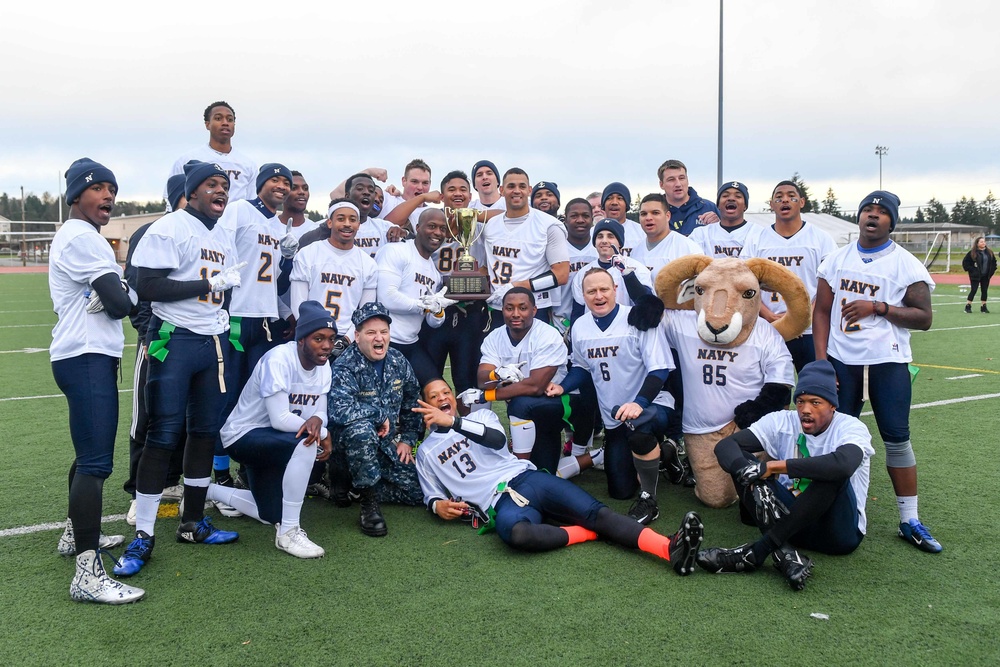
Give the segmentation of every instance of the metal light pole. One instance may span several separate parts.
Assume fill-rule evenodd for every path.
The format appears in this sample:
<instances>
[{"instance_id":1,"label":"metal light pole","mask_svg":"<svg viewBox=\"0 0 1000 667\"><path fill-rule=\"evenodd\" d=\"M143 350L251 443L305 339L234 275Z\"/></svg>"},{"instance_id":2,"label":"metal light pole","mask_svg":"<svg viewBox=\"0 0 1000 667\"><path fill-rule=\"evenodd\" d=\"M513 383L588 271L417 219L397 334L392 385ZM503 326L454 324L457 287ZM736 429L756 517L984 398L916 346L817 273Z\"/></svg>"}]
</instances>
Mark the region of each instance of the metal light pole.
<instances>
[{"instance_id":1,"label":"metal light pole","mask_svg":"<svg viewBox=\"0 0 1000 667\"><path fill-rule=\"evenodd\" d=\"M718 83L719 87L718 94L718 113L717 158L717 190L721 188L723 176L723 7L724 1L720 0L719 39L719 66Z\"/></svg>"},{"instance_id":2,"label":"metal light pole","mask_svg":"<svg viewBox=\"0 0 1000 667\"><path fill-rule=\"evenodd\" d=\"M877 145L875 151L879 158L879 189L882 190L882 158L886 155L888 151L888 147Z\"/></svg>"},{"instance_id":3,"label":"metal light pole","mask_svg":"<svg viewBox=\"0 0 1000 667\"><path fill-rule=\"evenodd\" d=\"M26 235L25 212L25 208L24 187L20 186L21 198L22 233L21 245L22 253L22 266L26 268L27 260L27 248Z\"/></svg>"}]
</instances>

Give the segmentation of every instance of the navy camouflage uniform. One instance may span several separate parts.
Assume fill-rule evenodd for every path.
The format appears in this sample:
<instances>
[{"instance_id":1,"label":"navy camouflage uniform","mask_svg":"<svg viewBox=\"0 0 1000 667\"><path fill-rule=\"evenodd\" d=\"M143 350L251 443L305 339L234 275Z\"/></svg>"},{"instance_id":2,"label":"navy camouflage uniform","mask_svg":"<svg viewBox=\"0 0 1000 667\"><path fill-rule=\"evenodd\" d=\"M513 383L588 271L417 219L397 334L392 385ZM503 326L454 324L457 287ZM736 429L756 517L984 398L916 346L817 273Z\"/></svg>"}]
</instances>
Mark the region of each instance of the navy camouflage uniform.
<instances>
[{"instance_id":1,"label":"navy camouflage uniform","mask_svg":"<svg viewBox=\"0 0 1000 667\"><path fill-rule=\"evenodd\" d=\"M328 404L329 426L333 444L331 469L348 469L354 488L374 487L379 501L411 505L422 505L422 495L414 463L401 464L396 451L397 440L415 445L422 428L422 418L410 409L416 407L420 389L410 364L398 349L388 348L381 375L375 365L363 355L356 344L351 344L332 366L332 381ZM388 435L379 438L376 431L387 419L390 425Z\"/></svg>"}]
</instances>

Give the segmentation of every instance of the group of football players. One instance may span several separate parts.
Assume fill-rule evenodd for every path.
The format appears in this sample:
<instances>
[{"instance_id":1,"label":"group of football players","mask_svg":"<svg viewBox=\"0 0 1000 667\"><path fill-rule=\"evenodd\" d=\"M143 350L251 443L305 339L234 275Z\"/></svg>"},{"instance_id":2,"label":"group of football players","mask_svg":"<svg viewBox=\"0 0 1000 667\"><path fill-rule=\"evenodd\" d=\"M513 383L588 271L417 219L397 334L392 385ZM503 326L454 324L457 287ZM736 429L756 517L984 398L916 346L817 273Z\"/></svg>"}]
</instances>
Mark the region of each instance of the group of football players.
<instances>
[{"instance_id":1,"label":"group of football players","mask_svg":"<svg viewBox=\"0 0 1000 667\"><path fill-rule=\"evenodd\" d=\"M133 577L151 560L160 500L181 496L179 543L231 544L239 534L213 526L206 507L275 525L275 547L304 559L325 555L298 524L304 496L324 496L345 507L359 500L361 531L375 537L388 533L379 502L422 503L443 519L466 518L495 530L514 548L539 551L604 537L670 560L676 572L753 572L770 556L791 587L801 590L813 564L793 547L849 554L864 535L870 435L858 418L864 400L872 401L900 511L899 536L927 552L942 550L917 516L916 464L909 438L909 329L930 327L929 294L934 285L923 266L888 238L898 219L898 198L877 190L859 205L859 241L838 249L829 234L802 219L803 196L795 182L781 181L770 195L774 224L764 227L745 220L750 193L739 180L722 185L714 203L697 195L681 162L668 159L657 171L662 192L644 196L635 208L628 186L613 181L593 198L561 202L558 184L483 160L445 175L434 190L430 166L418 158L405 166L400 186L389 185L385 168L361 169L332 190L325 222L306 218L311 189L305 176L276 161L258 166L231 146L237 118L230 104L215 101L204 112L210 142L177 160L165 190L169 213L132 235L124 274L98 230L110 220L118 187L112 170L86 157L73 163L66 176L71 215L52 243L49 280L58 320L50 349L54 376L68 400L75 459L69 478L69 518L58 549L78 564L70 589L72 599L117 604L141 599L145 592L106 573L100 553L125 541L100 532L103 481L110 475L117 420L116 372L125 343L119 319L130 315L138 333L128 519L137 532L112 570L121 577ZM697 394L683 391L682 365L654 284L663 266L691 254L773 260L797 274L814 304L814 329L773 349L774 368L748 365L705 379ZM704 530L696 512L685 513L678 531L667 538L647 527L659 517L658 478L693 486L681 433L696 433L683 418L685 396L731 423L735 407L712 394L728 381L760 391L783 387L783 407L742 431L728 432L715 450L721 467L733 477L746 521L760 528L761 539L734 549L698 549ZM626 517L611 510L567 479L590 467L604 470L611 499L636 499ZM780 294L763 289L760 315L771 322L786 310ZM462 229L458 209L475 209L472 226ZM509 432L490 408L505 403Z\"/></svg>"}]
</instances>

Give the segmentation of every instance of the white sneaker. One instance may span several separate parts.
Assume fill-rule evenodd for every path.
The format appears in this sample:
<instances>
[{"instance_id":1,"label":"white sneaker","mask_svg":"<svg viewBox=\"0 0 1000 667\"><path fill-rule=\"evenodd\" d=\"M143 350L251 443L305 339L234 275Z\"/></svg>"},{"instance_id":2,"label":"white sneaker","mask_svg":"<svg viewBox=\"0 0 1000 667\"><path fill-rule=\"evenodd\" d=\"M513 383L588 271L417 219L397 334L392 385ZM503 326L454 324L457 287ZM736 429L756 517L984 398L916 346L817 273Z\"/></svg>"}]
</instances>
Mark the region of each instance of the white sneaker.
<instances>
[{"instance_id":1,"label":"white sneaker","mask_svg":"<svg viewBox=\"0 0 1000 667\"><path fill-rule=\"evenodd\" d=\"M215 507L224 517L235 518L245 516L242 512L231 506L220 501L211 501Z\"/></svg>"},{"instance_id":2,"label":"white sneaker","mask_svg":"<svg viewBox=\"0 0 1000 667\"><path fill-rule=\"evenodd\" d=\"M137 502L134 498L130 504L128 511L126 515L126 521L128 525L132 526L136 526L137 519L136 510Z\"/></svg>"},{"instance_id":3,"label":"white sneaker","mask_svg":"<svg viewBox=\"0 0 1000 667\"><path fill-rule=\"evenodd\" d=\"M603 446L599 448L590 450L590 454L593 464L593 468L597 470L604 470L604 448Z\"/></svg>"},{"instance_id":4,"label":"white sneaker","mask_svg":"<svg viewBox=\"0 0 1000 667\"><path fill-rule=\"evenodd\" d=\"M145 590L132 586L126 585L108 576L104 569L100 554L92 549L76 556L76 572L70 586L70 598L76 601L91 602L107 604L125 604L141 600L145 594Z\"/></svg>"},{"instance_id":5,"label":"white sneaker","mask_svg":"<svg viewBox=\"0 0 1000 667\"><path fill-rule=\"evenodd\" d=\"M179 502L183 496L183 484L178 484L164 488L161 497L161 502Z\"/></svg>"},{"instance_id":6,"label":"white sneaker","mask_svg":"<svg viewBox=\"0 0 1000 667\"><path fill-rule=\"evenodd\" d=\"M65 556L72 556L76 555L75 536L71 521L67 518L66 527L57 544L57 550L60 555ZM101 532L99 542L99 549L110 549L121 545L124 541L124 535L106 535Z\"/></svg>"},{"instance_id":7,"label":"white sneaker","mask_svg":"<svg viewBox=\"0 0 1000 667\"><path fill-rule=\"evenodd\" d=\"M305 559L314 558L320 558L325 556L325 551L323 548L309 540L305 531L300 527L296 527L283 535L279 533L276 534L275 545L278 549L297 557ZM276 529L280 532L280 524L276 524Z\"/></svg>"}]
</instances>

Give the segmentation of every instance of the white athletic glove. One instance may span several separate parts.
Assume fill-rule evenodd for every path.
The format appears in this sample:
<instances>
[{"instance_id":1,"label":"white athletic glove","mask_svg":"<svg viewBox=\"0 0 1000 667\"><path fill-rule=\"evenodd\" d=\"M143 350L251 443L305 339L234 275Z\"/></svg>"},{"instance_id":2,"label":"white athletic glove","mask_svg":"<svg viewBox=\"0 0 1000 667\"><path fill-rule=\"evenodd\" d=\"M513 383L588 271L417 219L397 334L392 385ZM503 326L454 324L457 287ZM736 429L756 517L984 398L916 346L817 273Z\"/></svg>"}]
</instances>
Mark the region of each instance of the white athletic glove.
<instances>
[{"instance_id":1,"label":"white athletic glove","mask_svg":"<svg viewBox=\"0 0 1000 667\"><path fill-rule=\"evenodd\" d=\"M470 388L460 393L457 398L465 406L470 407L476 404L485 404L486 402L482 391L475 388Z\"/></svg>"},{"instance_id":2,"label":"white athletic glove","mask_svg":"<svg viewBox=\"0 0 1000 667\"><path fill-rule=\"evenodd\" d=\"M240 269L248 264L245 260L233 266L226 268L209 279L212 292L222 292L241 285Z\"/></svg>"},{"instance_id":3,"label":"white athletic glove","mask_svg":"<svg viewBox=\"0 0 1000 667\"><path fill-rule=\"evenodd\" d=\"M627 264L625 260L625 256L616 253L616 254L612 256L611 261L612 266L618 269L623 276L628 275L634 271L634 267Z\"/></svg>"},{"instance_id":4,"label":"white athletic glove","mask_svg":"<svg viewBox=\"0 0 1000 667\"><path fill-rule=\"evenodd\" d=\"M503 299L506 294L513 286L512 284L508 283L496 287L489 297L486 300L486 304L491 308L495 310L502 310Z\"/></svg>"},{"instance_id":5,"label":"white athletic glove","mask_svg":"<svg viewBox=\"0 0 1000 667\"><path fill-rule=\"evenodd\" d=\"M105 309L97 291L92 289L89 293L86 305L86 312L89 314L96 314L101 312Z\"/></svg>"},{"instance_id":6,"label":"white athletic glove","mask_svg":"<svg viewBox=\"0 0 1000 667\"><path fill-rule=\"evenodd\" d=\"M524 376L520 368L527 362L523 361L517 364L508 364L495 368L494 373L501 384L512 384L523 380Z\"/></svg>"},{"instance_id":7,"label":"white athletic glove","mask_svg":"<svg viewBox=\"0 0 1000 667\"><path fill-rule=\"evenodd\" d=\"M420 299L424 309L432 313L436 313L443 312L446 308L460 302L447 298L445 295L447 291L447 285L434 294L423 295Z\"/></svg>"},{"instance_id":8,"label":"white athletic glove","mask_svg":"<svg viewBox=\"0 0 1000 667\"><path fill-rule=\"evenodd\" d=\"M292 233L292 219L290 217L286 227L286 235L280 240L279 247L282 258L287 259L292 259L295 255L299 248L299 242Z\"/></svg>"}]
</instances>

